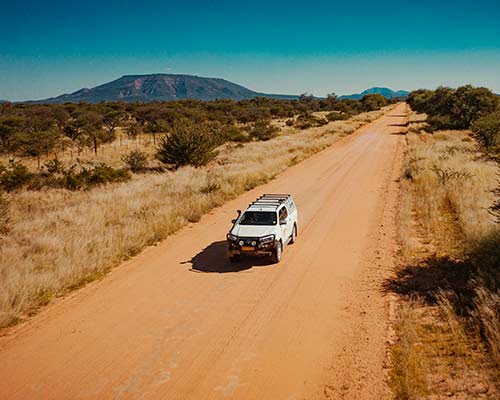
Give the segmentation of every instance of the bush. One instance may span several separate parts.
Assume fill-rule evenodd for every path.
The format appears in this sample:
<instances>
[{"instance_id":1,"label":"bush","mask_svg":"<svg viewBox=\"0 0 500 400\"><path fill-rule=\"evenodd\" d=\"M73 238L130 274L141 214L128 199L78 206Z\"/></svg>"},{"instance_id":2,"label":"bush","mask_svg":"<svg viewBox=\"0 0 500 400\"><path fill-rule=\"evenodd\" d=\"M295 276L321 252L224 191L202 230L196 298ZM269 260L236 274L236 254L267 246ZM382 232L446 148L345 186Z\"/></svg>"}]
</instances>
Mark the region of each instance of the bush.
<instances>
[{"instance_id":1,"label":"bush","mask_svg":"<svg viewBox=\"0 0 500 400\"><path fill-rule=\"evenodd\" d=\"M130 175L126 170L120 169L116 169L103 163L102 163L92 168L82 168L79 172L75 172L77 166L73 165L69 170L64 171L61 181L63 187L70 190L88 189L94 186L115 182L123 182L130 179Z\"/></svg>"},{"instance_id":2,"label":"bush","mask_svg":"<svg viewBox=\"0 0 500 400\"><path fill-rule=\"evenodd\" d=\"M250 137L255 140L266 141L276 137L279 130L279 128L270 125L268 121L257 121L250 132Z\"/></svg>"},{"instance_id":3,"label":"bush","mask_svg":"<svg viewBox=\"0 0 500 400\"><path fill-rule=\"evenodd\" d=\"M127 169L135 173L143 171L147 169L147 163L148 159L147 154L139 150L133 150L121 158L124 163L126 168Z\"/></svg>"},{"instance_id":4,"label":"bush","mask_svg":"<svg viewBox=\"0 0 500 400\"><path fill-rule=\"evenodd\" d=\"M49 174L61 173L64 171L64 167L62 162L56 158L55 159L49 160L44 163L44 165L47 170Z\"/></svg>"},{"instance_id":5,"label":"bush","mask_svg":"<svg viewBox=\"0 0 500 400\"><path fill-rule=\"evenodd\" d=\"M339 120L344 120L348 119L349 116L347 114L338 112L331 112L326 115L326 119L331 122Z\"/></svg>"},{"instance_id":6,"label":"bush","mask_svg":"<svg viewBox=\"0 0 500 400\"><path fill-rule=\"evenodd\" d=\"M83 169L78 175L82 176L87 186L91 186L98 185L106 183L115 182L122 182L126 181L130 179L130 174L126 170L120 169L116 169L103 163L102 163L89 170Z\"/></svg>"},{"instance_id":7,"label":"bush","mask_svg":"<svg viewBox=\"0 0 500 400\"><path fill-rule=\"evenodd\" d=\"M220 128L219 137L220 137L218 142L221 144L229 141L232 142L247 142L252 139L247 135L241 129L234 125L225 125Z\"/></svg>"},{"instance_id":8,"label":"bush","mask_svg":"<svg viewBox=\"0 0 500 400\"><path fill-rule=\"evenodd\" d=\"M9 166L0 165L0 188L8 192L13 190L18 189L28 184L33 178L36 174L31 173L26 166L17 161L11 160L8 165Z\"/></svg>"},{"instance_id":9,"label":"bush","mask_svg":"<svg viewBox=\"0 0 500 400\"><path fill-rule=\"evenodd\" d=\"M216 156L215 148L216 144L210 129L204 124L198 124L186 119L174 122L170 133L162 138L157 148L156 157L159 161L171 168L176 169L182 166L191 165L196 167L201 166L206 164Z\"/></svg>"},{"instance_id":10,"label":"bush","mask_svg":"<svg viewBox=\"0 0 500 400\"><path fill-rule=\"evenodd\" d=\"M76 164L66 170L59 160L55 159L45 163L48 172L31 173L26 166L16 161L11 160L8 166L0 165L0 189L9 192L26 186L28 190L39 190L46 187L55 188L63 188L71 190L87 189L94 186L110 182L122 182L130 179L130 174L125 170L113 168L103 163L91 168L82 168L78 170Z\"/></svg>"},{"instance_id":11,"label":"bush","mask_svg":"<svg viewBox=\"0 0 500 400\"><path fill-rule=\"evenodd\" d=\"M361 104L362 110L368 112L377 110L387 105L387 101L385 97L383 95L379 94L366 94L361 100Z\"/></svg>"},{"instance_id":12,"label":"bush","mask_svg":"<svg viewBox=\"0 0 500 400\"><path fill-rule=\"evenodd\" d=\"M484 147L488 152L494 147L499 144L500 134L500 112L496 112L485 116L478 119L472 126L472 130L478 140Z\"/></svg>"},{"instance_id":13,"label":"bush","mask_svg":"<svg viewBox=\"0 0 500 400\"><path fill-rule=\"evenodd\" d=\"M327 119L322 118L318 118L311 114L307 113L303 114L300 114L295 123L295 126L300 129L309 129L307 128L322 126L328 123Z\"/></svg>"}]
</instances>

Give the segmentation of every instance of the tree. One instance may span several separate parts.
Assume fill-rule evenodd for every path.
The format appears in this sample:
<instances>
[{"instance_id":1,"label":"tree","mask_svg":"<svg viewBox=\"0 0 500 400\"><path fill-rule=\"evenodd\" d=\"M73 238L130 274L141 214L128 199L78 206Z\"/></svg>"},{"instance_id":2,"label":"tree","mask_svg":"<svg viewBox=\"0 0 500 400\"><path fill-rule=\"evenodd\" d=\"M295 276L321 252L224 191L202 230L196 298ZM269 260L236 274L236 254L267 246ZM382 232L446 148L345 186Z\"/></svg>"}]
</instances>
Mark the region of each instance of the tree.
<instances>
[{"instance_id":1,"label":"tree","mask_svg":"<svg viewBox=\"0 0 500 400\"><path fill-rule=\"evenodd\" d=\"M123 116L121 112L119 111L114 110L105 113L102 118L104 126L105 126L108 131L109 136L114 138L115 135L114 135L116 127L121 123Z\"/></svg>"},{"instance_id":2,"label":"tree","mask_svg":"<svg viewBox=\"0 0 500 400\"><path fill-rule=\"evenodd\" d=\"M196 124L188 119L184 119L179 121L175 121L169 133L161 139L157 148L156 157L159 161L174 169L187 165L198 166L204 165L216 156L215 148L215 144L209 129L205 124Z\"/></svg>"},{"instance_id":3,"label":"tree","mask_svg":"<svg viewBox=\"0 0 500 400\"><path fill-rule=\"evenodd\" d=\"M31 132L23 132L16 134L13 140L14 144L17 150L16 152L21 156L36 157L37 159L38 168L40 168L41 161L40 159L42 155L47 154L54 149L54 148L58 143L60 136L57 131L50 130L44 131L37 131Z\"/></svg>"},{"instance_id":4,"label":"tree","mask_svg":"<svg viewBox=\"0 0 500 400\"><path fill-rule=\"evenodd\" d=\"M98 145L99 143L104 136L102 130L103 123L102 116L98 113L94 111L83 111L78 115L76 119L76 123L77 131L79 135L83 135L84 137L80 139L82 143L88 143L87 139L88 137L93 145L94 153L97 157Z\"/></svg>"},{"instance_id":5,"label":"tree","mask_svg":"<svg viewBox=\"0 0 500 400\"><path fill-rule=\"evenodd\" d=\"M429 98L434 94L432 90L423 89L419 89L411 92L408 96L406 101L415 112L419 113L428 113Z\"/></svg>"},{"instance_id":6,"label":"tree","mask_svg":"<svg viewBox=\"0 0 500 400\"><path fill-rule=\"evenodd\" d=\"M128 137L135 140L137 137L142 131L142 125L138 122L132 121L127 124L127 125L125 129Z\"/></svg>"},{"instance_id":7,"label":"tree","mask_svg":"<svg viewBox=\"0 0 500 400\"><path fill-rule=\"evenodd\" d=\"M472 125L472 130L481 144L483 145L486 151L490 151L495 146L499 144L500 140L500 110L499 112L493 113L480 118Z\"/></svg>"},{"instance_id":8,"label":"tree","mask_svg":"<svg viewBox=\"0 0 500 400\"><path fill-rule=\"evenodd\" d=\"M417 112L426 113L428 116L428 122L432 129L467 129L479 118L495 111L499 103L498 96L494 95L489 89L481 87L475 88L470 85L466 85L456 89L452 89L447 87L439 87L434 91L420 90L410 93L408 100L409 105Z\"/></svg>"},{"instance_id":9,"label":"tree","mask_svg":"<svg viewBox=\"0 0 500 400\"><path fill-rule=\"evenodd\" d=\"M458 125L464 129L466 129L470 127L472 123L482 116L492 113L496 110L498 103L498 96L492 93L489 89L482 87L475 88L470 85L466 85L458 88L454 94L454 99L452 109L452 116L457 119Z\"/></svg>"},{"instance_id":10,"label":"tree","mask_svg":"<svg viewBox=\"0 0 500 400\"><path fill-rule=\"evenodd\" d=\"M25 123L25 119L21 117L12 117L0 117L0 153L8 152L15 150L14 139L17 133L22 132Z\"/></svg>"},{"instance_id":11,"label":"tree","mask_svg":"<svg viewBox=\"0 0 500 400\"><path fill-rule=\"evenodd\" d=\"M56 125L59 131L63 132L70 119L70 114L64 106L55 105L52 111L53 117Z\"/></svg>"},{"instance_id":12,"label":"tree","mask_svg":"<svg viewBox=\"0 0 500 400\"><path fill-rule=\"evenodd\" d=\"M329 93L328 95L327 93L327 97L323 102L325 103L327 111L328 110L334 110L338 100L338 96L334 93Z\"/></svg>"},{"instance_id":13,"label":"tree","mask_svg":"<svg viewBox=\"0 0 500 400\"><path fill-rule=\"evenodd\" d=\"M311 94L305 93L301 93L299 97L299 101L304 102L309 102L314 101L314 96Z\"/></svg>"},{"instance_id":14,"label":"tree","mask_svg":"<svg viewBox=\"0 0 500 400\"><path fill-rule=\"evenodd\" d=\"M363 111L372 111L377 110L386 105L388 103L387 102L384 96L380 94L367 94L366 96L365 94L361 100L361 103Z\"/></svg>"}]
</instances>

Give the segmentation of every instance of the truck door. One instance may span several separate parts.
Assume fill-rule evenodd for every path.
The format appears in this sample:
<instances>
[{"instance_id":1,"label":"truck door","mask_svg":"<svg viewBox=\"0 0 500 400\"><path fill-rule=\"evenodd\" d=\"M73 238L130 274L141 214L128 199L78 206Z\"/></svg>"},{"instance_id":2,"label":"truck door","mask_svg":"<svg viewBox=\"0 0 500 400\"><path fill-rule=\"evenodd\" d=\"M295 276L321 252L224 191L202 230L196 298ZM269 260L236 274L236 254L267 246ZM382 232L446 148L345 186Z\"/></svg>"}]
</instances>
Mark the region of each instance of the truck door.
<instances>
[{"instance_id":1,"label":"truck door","mask_svg":"<svg viewBox=\"0 0 500 400\"><path fill-rule=\"evenodd\" d=\"M289 216L287 208L285 206L279 210L279 218L282 235L282 237L284 244L286 243L292 232L292 227L293 229L290 219L289 221ZM286 223L282 225L283 222L287 222Z\"/></svg>"}]
</instances>

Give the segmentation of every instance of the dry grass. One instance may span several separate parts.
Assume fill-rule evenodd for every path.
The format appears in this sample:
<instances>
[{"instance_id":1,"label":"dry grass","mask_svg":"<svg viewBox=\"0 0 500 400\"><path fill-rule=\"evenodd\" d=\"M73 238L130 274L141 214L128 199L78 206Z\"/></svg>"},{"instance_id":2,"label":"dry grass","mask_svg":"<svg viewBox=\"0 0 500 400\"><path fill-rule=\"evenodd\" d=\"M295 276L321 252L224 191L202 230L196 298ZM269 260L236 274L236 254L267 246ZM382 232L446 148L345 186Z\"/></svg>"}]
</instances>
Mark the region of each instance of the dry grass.
<instances>
[{"instance_id":1,"label":"dry grass","mask_svg":"<svg viewBox=\"0 0 500 400\"><path fill-rule=\"evenodd\" d=\"M399 315L394 323L400 340L394 345L390 383L397 398L415 399L422 398L498 398L500 339L500 294L496 286L499 281L496 270L492 266L498 267L499 228L488 211L494 200L492 190L497 186L498 168L496 164L487 160L479 153L477 145L466 131L440 131L432 135L425 132L424 117L414 115L410 119L407 141L406 168L401 184L401 198L399 214L399 235L401 242L401 267L386 287L400 295ZM404 368L406 361L421 367ZM423 373L423 385L413 386L407 382L421 382Z\"/></svg>"},{"instance_id":2,"label":"dry grass","mask_svg":"<svg viewBox=\"0 0 500 400\"><path fill-rule=\"evenodd\" d=\"M500 366L500 293L490 290L483 285L477 285L475 289L476 319L480 321L483 328L483 333L491 352L491 356L498 366Z\"/></svg>"},{"instance_id":3,"label":"dry grass","mask_svg":"<svg viewBox=\"0 0 500 400\"><path fill-rule=\"evenodd\" d=\"M394 326L399 339L391 348L391 357L392 367L389 373L388 383L393 390L394 396L397 400L410 399L437 399L452 398L456 399L481 398L497 399L499 395L494 383L495 378L491 374L492 365L485 355L486 351L479 339L466 334L464 324L457 317L447 295L442 292L436 305L430 306L417 297L409 297L399 305Z\"/></svg>"},{"instance_id":4,"label":"dry grass","mask_svg":"<svg viewBox=\"0 0 500 400\"><path fill-rule=\"evenodd\" d=\"M191 222L197 222L207 211L244 192L268 181L290 166L329 146L341 137L382 115L384 111L377 111L359 115L348 121L336 121L323 127L300 131L291 131L267 142L253 142L242 145L229 144L222 147L216 160L204 168L197 169L189 167L162 174L135 175L131 182L110 185L85 192L72 192L64 190L23 191L10 195L8 230L0 235L0 327L13 324L33 312L56 296L105 274L110 268Z\"/></svg>"},{"instance_id":5,"label":"dry grass","mask_svg":"<svg viewBox=\"0 0 500 400\"><path fill-rule=\"evenodd\" d=\"M404 303L398 308L396 318L394 322L395 332L400 339L391 349L392 367L389 374L389 385L393 389L395 398L399 400L421 398L427 394L427 388L425 380L427 369L425 362L425 358L421 357L422 347L422 343L420 339L422 328L420 324L419 305L416 301L409 301Z\"/></svg>"}]
</instances>

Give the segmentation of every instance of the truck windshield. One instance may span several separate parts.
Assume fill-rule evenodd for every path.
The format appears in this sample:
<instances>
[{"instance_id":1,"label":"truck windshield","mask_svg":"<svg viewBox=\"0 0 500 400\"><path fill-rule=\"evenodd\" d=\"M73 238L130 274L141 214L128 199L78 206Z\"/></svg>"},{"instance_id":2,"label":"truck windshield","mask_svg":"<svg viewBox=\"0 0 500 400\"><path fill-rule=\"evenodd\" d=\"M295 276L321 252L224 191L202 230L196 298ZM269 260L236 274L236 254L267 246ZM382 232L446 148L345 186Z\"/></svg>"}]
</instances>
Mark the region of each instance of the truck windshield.
<instances>
[{"instance_id":1,"label":"truck windshield","mask_svg":"<svg viewBox=\"0 0 500 400\"><path fill-rule=\"evenodd\" d=\"M239 224L242 225L277 225L277 216L275 212L250 211L246 211L243 216Z\"/></svg>"}]
</instances>

